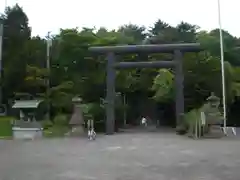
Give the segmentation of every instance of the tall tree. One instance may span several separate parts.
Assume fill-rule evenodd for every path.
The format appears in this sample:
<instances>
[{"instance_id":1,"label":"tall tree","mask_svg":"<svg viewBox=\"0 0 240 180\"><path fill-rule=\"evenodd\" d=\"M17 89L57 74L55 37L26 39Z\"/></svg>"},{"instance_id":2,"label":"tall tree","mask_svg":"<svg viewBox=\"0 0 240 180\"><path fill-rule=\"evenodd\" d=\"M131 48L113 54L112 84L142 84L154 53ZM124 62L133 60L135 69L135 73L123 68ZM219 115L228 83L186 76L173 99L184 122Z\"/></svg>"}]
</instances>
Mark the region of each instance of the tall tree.
<instances>
[{"instance_id":1,"label":"tall tree","mask_svg":"<svg viewBox=\"0 0 240 180\"><path fill-rule=\"evenodd\" d=\"M176 28L178 33L179 41L185 43L189 43L196 42L196 37L197 31L199 28L198 26L189 24L190 23L182 22L179 24L178 24Z\"/></svg>"},{"instance_id":2,"label":"tall tree","mask_svg":"<svg viewBox=\"0 0 240 180\"><path fill-rule=\"evenodd\" d=\"M132 24L126 24L128 25L124 25L119 28L118 31L123 33L124 35L129 37L133 37L135 42L138 43L143 41L146 37L146 28L144 26L140 26Z\"/></svg>"},{"instance_id":3,"label":"tall tree","mask_svg":"<svg viewBox=\"0 0 240 180\"><path fill-rule=\"evenodd\" d=\"M27 59L27 54L26 52L27 44L31 37L31 30L28 24L28 18L21 7L17 4L11 8L9 6L5 12L5 16L3 16L4 29L3 44L3 60L4 74L3 85L5 96L6 98L15 92L21 90L25 75L26 71Z\"/></svg>"}]
</instances>

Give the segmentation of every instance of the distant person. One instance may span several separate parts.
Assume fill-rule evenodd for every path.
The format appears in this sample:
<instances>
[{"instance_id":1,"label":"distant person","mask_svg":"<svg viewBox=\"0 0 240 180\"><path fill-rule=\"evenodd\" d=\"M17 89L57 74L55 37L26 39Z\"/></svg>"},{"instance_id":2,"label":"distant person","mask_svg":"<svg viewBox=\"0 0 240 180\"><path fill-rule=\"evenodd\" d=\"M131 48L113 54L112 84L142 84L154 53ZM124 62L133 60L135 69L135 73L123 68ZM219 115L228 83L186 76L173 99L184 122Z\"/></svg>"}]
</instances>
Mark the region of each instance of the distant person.
<instances>
[{"instance_id":1,"label":"distant person","mask_svg":"<svg viewBox=\"0 0 240 180\"><path fill-rule=\"evenodd\" d=\"M146 128L147 126L147 119L144 117L142 117L141 122L141 124L145 126Z\"/></svg>"}]
</instances>

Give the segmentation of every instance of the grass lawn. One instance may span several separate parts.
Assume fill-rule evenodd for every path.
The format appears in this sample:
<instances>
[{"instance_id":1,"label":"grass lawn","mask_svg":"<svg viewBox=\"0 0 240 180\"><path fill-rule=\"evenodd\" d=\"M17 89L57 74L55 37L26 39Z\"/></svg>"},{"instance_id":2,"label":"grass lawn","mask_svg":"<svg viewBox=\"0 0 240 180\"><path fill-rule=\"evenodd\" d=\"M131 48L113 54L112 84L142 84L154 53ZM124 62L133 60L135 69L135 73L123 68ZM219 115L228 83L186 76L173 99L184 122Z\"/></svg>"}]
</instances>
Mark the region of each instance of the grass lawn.
<instances>
[{"instance_id":1,"label":"grass lawn","mask_svg":"<svg viewBox=\"0 0 240 180\"><path fill-rule=\"evenodd\" d=\"M0 117L0 139L11 138L12 136L12 130L11 121L15 118L11 117L3 116L5 117Z\"/></svg>"}]
</instances>

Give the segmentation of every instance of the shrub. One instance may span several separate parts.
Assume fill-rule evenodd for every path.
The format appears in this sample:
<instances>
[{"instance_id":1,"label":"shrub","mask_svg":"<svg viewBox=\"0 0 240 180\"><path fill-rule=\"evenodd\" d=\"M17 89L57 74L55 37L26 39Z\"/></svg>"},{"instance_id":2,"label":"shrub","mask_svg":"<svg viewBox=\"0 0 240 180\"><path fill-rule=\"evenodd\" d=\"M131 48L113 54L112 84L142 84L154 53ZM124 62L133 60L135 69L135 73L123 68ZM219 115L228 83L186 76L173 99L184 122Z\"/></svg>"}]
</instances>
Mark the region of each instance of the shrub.
<instances>
[{"instance_id":1,"label":"shrub","mask_svg":"<svg viewBox=\"0 0 240 180\"><path fill-rule=\"evenodd\" d=\"M69 130L70 129L66 126L53 126L51 127L46 130L44 130L44 136L47 137L63 137Z\"/></svg>"},{"instance_id":2,"label":"shrub","mask_svg":"<svg viewBox=\"0 0 240 180\"><path fill-rule=\"evenodd\" d=\"M56 116L55 115L54 121L53 119L54 125L59 126L68 126L69 120L68 116L64 114L60 114Z\"/></svg>"},{"instance_id":3,"label":"shrub","mask_svg":"<svg viewBox=\"0 0 240 180\"><path fill-rule=\"evenodd\" d=\"M81 104L81 110L82 110L85 122L87 122L87 120L92 119L94 120L94 126L96 131L104 131L105 129L104 112L104 107L103 107L98 103L88 103L86 104Z\"/></svg>"},{"instance_id":4,"label":"shrub","mask_svg":"<svg viewBox=\"0 0 240 180\"><path fill-rule=\"evenodd\" d=\"M0 137L11 137L12 135L12 125L11 123L13 119L14 121L14 118L10 117L0 117Z\"/></svg>"},{"instance_id":5,"label":"shrub","mask_svg":"<svg viewBox=\"0 0 240 180\"><path fill-rule=\"evenodd\" d=\"M199 119L200 121L201 116L200 118L200 110L198 109L194 109L189 112L185 114L184 118L184 122L189 126L195 125L195 124Z\"/></svg>"},{"instance_id":6,"label":"shrub","mask_svg":"<svg viewBox=\"0 0 240 180\"><path fill-rule=\"evenodd\" d=\"M189 135L194 135L196 131L196 122L197 124L197 128L200 128L201 115L201 111L203 110L200 109L194 109L189 112L185 114L184 118L184 122L187 128L187 130L189 133ZM198 132L199 133L203 134L202 133L202 128L200 133L199 129Z\"/></svg>"},{"instance_id":7,"label":"shrub","mask_svg":"<svg viewBox=\"0 0 240 180\"><path fill-rule=\"evenodd\" d=\"M41 120L42 127L45 129L47 129L53 126L53 122L49 120L43 120L42 122Z\"/></svg>"}]
</instances>

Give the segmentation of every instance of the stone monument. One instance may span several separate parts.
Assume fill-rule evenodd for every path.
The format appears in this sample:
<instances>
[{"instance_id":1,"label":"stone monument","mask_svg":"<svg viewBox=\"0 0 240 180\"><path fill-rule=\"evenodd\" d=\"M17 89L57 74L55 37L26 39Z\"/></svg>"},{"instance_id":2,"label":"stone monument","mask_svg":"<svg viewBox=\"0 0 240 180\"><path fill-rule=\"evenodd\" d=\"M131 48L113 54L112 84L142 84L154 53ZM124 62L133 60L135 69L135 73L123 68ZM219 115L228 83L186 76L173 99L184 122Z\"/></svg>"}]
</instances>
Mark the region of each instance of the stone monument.
<instances>
[{"instance_id":1,"label":"stone monument","mask_svg":"<svg viewBox=\"0 0 240 180\"><path fill-rule=\"evenodd\" d=\"M84 135L84 121L83 114L81 108L81 98L77 97L74 97L72 100L72 101L74 104L74 111L71 118L69 122L69 124L71 127L71 131L69 133L70 136L79 136Z\"/></svg>"}]
</instances>

